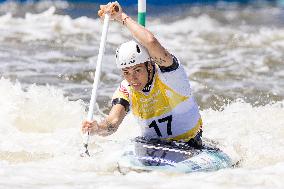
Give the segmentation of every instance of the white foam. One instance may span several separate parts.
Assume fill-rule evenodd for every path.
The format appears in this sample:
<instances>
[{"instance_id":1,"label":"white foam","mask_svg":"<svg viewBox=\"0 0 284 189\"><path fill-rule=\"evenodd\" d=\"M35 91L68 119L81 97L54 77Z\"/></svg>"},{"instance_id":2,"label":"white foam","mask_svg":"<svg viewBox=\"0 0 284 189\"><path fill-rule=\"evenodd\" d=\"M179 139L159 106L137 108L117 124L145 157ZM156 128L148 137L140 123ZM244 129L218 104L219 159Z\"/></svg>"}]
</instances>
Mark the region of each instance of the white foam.
<instances>
[{"instance_id":1,"label":"white foam","mask_svg":"<svg viewBox=\"0 0 284 189\"><path fill-rule=\"evenodd\" d=\"M284 151L282 145L284 142L283 138L284 134L284 106L284 102L258 107L253 107L249 104L240 101L226 106L224 110L220 112L211 110L202 111L204 122L204 135L217 141L224 145L233 147L242 159L241 165L245 167L249 167L258 168L273 165L283 161Z\"/></svg>"},{"instance_id":2,"label":"white foam","mask_svg":"<svg viewBox=\"0 0 284 189\"><path fill-rule=\"evenodd\" d=\"M64 141L69 140L67 133L71 134L72 132L79 140L80 134L79 129L85 113L83 110L83 105L81 101L74 102L68 101L68 98L64 97L62 91L49 86L43 87L32 85L25 91L23 91L19 83L13 84L9 81L2 78L0 81L0 86L1 96L0 100L1 108L0 114L1 126L0 128L1 132L1 141L2 139L0 150L7 151L20 151L24 150L31 152L39 150L40 151L48 152L49 151L43 148L51 149L55 147L54 144L64 144ZM58 148L53 150L58 150Z\"/></svg>"},{"instance_id":3,"label":"white foam","mask_svg":"<svg viewBox=\"0 0 284 189\"><path fill-rule=\"evenodd\" d=\"M80 125L86 113L83 109L82 103L69 101L63 95L62 91L49 86L43 87L32 85L24 92L19 83L13 84L9 81L2 78L0 81L1 101L0 103L2 108L0 112L2 137L9 141L11 145L16 145L20 146L23 144L18 140L32 136L34 141L28 141L32 143L39 139L39 136L43 137L52 143L52 140L58 141L60 137L59 133L65 132L64 136L68 138L68 134L72 135L79 130ZM253 107L249 104L240 101L227 105L223 111L205 110L201 112L204 122L204 136L218 142L223 146L231 146L243 159L242 165L252 167L262 167L281 162L284 154L284 151L281 145L284 143L283 137L284 113L283 102L259 107ZM140 134L139 127L132 116L127 116L119 130L116 134L107 138L107 140L123 140L131 138ZM18 138L13 137L12 134L16 134ZM29 146L25 147L27 151ZM276 149L277 153L274 153Z\"/></svg>"},{"instance_id":4,"label":"white foam","mask_svg":"<svg viewBox=\"0 0 284 189\"><path fill-rule=\"evenodd\" d=\"M167 186L178 186L180 181L187 185L192 184L200 187L227 188L228 183L236 185L241 181L245 189L251 185L257 185L264 182L263 187L283 187L281 183L277 181L283 173L283 158L284 152L283 148L284 102L258 107L254 107L244 102L240 101L227 105L223 111L206 110L201 112L204 123L204 137L217 141L222 149L229 148L242 158L241 167L237 169L227 169L212 173L199 173L188 175L169 175L164 173L139 174L139 178L135 173L130 173L124 177L118 175L116 162L122 152L124 145L123 141L139 134L139 128L134 122L133 117L128 116L117 133L107 138L93 137L90 146L90 151L93 157L85 159L79 158L79 150L82 144L79 129L80 122L86 115L80 102L72 102L63 96L61 91L50 86L40 87L33 85L28 88L26 92L22 90L19 83L14 84L5 79L0 79L0 86L1 96L0 101L1 107L0 114L1 126L0 165L5 172L0 172L4 188L14 186L14 178L22 185L29 184L34 189L37 185L37 179L41 179L41 183L46 186L63 184L63 188L80 185L85 186L92 183L102 187L113 186L109 184L98 182L95 178L106 181L110 179L116 184L127 184L130 188L140 183L142 188L150 186L154 178L160 186L166 186L163 182L167 181ZM39 174L30 174L36 170L41 170ZM268 175L271 181L265 181ZM10 165L3 162L10 161ZM62 183L69 182L68 186ZM131 182L135 179L135 184Z\"/></svg>"}]
</instances>

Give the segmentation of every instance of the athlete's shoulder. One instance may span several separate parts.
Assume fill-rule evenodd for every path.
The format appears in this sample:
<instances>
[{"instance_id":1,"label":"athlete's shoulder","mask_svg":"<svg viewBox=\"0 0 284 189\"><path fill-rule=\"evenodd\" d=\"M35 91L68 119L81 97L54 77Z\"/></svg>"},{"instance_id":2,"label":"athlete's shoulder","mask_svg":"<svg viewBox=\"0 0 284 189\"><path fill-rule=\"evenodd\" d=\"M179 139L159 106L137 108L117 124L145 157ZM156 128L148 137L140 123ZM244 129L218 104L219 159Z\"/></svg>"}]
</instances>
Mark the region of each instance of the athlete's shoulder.
<instances>
[{"instance_id":1,"label":"athlete's shoulder","mask_svg":"<svg viewBox=\"0 0 284 189\"><path fill-rule=\"evenodd\" d=\"M130 91L130 87L127 81L125 80L123 80L117 88L113 95L112 99L121 98L125 99L125 100L129 101Z\"/></svg>"},{"instance_id":2,"label":"athlete's shoulder","mask_svg":"<svg viewBox=\"0 0 284 189\"><path fill-rule=\"evenodd\" d=\"M159 66L159 69L161 72L162 73L172 72L176 70L180 67L180 61L175 57L177 56L171 55L172 57L172 63L171 65L166 67L162 66Z\"/></svg>"},{"instance_id":3,"label":"athlete's shoulder","mask_svg":"<svg viewBox=\"0 0 284 189\"><path fill-rule=\"evenodd\" d=\"M180 62L180 61L176 56L172 55L173 59L173 64L169 67L164 68L159 66L156 66L158 71L157 71L159 76L160 74L163 77L171 77L169 78L173 79L173 77L177 79L180 78L187 80L187 75L185 70L183 66Z\"/></svg>"},{"instance_id":4,"label":"athlete's shoulder","mask_svg":"<svg viewBox=\"0 0 284 189\"><path fill-rule=\"evenodd\" d=\"M191 94L191 91L190 82L186 72L183 66L180 62L179 59L174 56L173 57L178 65L179 66L175 69L167 72L163 72L159 67L157 72L159 77L161 81L171 88L175 90L177 92L186 96Z\"/></svg>"},{"instance_id":5,"label":"athlete's shoulder","mask_svg":"<svg viewBox=\"0 0 284 189\"><path fill-rule=\"evenodd\" d=\"M120 84L120 86L118 88L119 91L123 93L128 97L129 97L131 87L130 89L130 87L129 83L125 80L123 80Z\"/></svg>"}]
</instances>

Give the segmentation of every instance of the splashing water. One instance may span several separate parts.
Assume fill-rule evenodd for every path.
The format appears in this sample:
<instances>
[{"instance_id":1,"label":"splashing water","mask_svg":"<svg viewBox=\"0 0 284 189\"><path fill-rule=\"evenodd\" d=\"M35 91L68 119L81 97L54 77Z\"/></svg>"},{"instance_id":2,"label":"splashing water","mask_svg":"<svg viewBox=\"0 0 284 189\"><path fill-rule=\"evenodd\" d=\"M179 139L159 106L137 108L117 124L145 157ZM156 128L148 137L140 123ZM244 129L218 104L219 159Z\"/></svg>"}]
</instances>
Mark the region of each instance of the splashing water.
<instances>
[{"instance_id":1,"label":"splashing water","mask_svg":"<svg viewBox=\"0 0 284 189\"><path fill-rule=\"evenodd\" d=\"M283 10L277 6L265 5L259 7L227 5L219 7L201 6L183 7L182 15L149 15L147 26L170 51L180 58L186 70L196 97L200 106L204 124L204 137L214 140L229 156L241 159L240 167L232 169L226 169L215 172L187 174L173 174L160 172L142 173L131 172L122 176L117 169L117 161L129 139L139 135L139 128L129 114L125 119L116 134L105 138L92 136L90 146L91 158L82 159L79 155L82 144L80 129L82 120L86 117L86 109L89 99L101 31L101 24L99 19L84 17L73 18L69 15L58 14L58 9L52 7L40 13L24 12L18 15L11 11L0 16L0 93L0 188L155 188L187 188L191 187L208 188L283 188L284 164L284 90L284 67L283 60L284 45ZM107 112L112 94L121 80L120 72L114 66L114 53L117 46L130 38L130 34L118 24L112 23L109 30L108 41L102 72L101 83L98 94L98 104L103 111ZM69 8L62 5L63 10ZM101 119L99 113L96 118Z\"/></svg>"}]
</instances>

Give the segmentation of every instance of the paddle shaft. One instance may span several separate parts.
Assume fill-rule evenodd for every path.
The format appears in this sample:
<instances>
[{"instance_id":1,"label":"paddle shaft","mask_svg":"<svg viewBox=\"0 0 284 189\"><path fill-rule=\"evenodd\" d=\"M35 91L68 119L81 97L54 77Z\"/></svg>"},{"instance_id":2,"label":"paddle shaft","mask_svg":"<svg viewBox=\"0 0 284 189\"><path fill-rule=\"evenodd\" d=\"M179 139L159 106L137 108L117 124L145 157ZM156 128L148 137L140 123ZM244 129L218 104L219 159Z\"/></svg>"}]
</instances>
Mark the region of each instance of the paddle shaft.
<instances>
[{"instance_id":1,"label":"paddle shaft","mask_svg":"<svg viewBox=\"0 0 284 189\"><path fill-rule=\"evenodd\" d=\"M109 20L110 18L108 14L105 14L103 27L101 39L100 44L99 51L96 68L92 91L91 98L89 106L89 109L87 117L87 121L91 121L93 120L94 108L96 103L97 91L100 78L102 61L105 49L105 48L107 37L108 28L109 24ZM89 140L90 133L88 132L84 134L83 139L84 146L88 152L87 148Z\"/></svg>"}]
</instances>

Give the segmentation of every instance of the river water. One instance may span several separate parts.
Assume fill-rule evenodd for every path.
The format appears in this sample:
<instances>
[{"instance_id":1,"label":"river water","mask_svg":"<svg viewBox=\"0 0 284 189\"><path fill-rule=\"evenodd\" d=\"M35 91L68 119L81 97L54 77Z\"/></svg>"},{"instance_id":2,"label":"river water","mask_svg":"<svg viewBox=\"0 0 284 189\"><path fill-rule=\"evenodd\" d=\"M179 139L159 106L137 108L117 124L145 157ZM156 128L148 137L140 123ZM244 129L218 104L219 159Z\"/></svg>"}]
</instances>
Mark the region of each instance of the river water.
<instances>
[{"instance_id":1,"label":"river water","mask_svg":"<svg viewBox=\"0 0 284 189\"><path fill-rule=\"evenodd\" d=\"M82 143L80 124L86 117L92 86L103 22L96 17L98 4L73 4L63 1L41 1L36 3L29 2L22 4L8 2L0 4L0 164L0 188L143 188L254 188L284 188L284 86L284 10L278 4L261 2L253 4L226 3L193 5L148 6L147 28L152 31L165 47L182 61L188 75L195 96L199 104L204 122L204 136L217 142L221 148L234 158L241 159L240 167L220 170L215 172L183 174L159 172L143 173L130 172L125 175L118 172L117 163L126 140L138 135L139 130L132 117L128 115L115 135L106 138L92 137L90 148L92 158L83 158L79 156ZM108 40L102 68L102 75L98 95L98 103L100 110L94 117L100 119L102 113L108 113L112 94L121 81L120 71L116 69L114 56L115 50L119 44L131 39L129 32L119 24L111 22L108 35ZM129 6L125 10L136 19L135 7Z\"/></svg>"}]
</instances>

